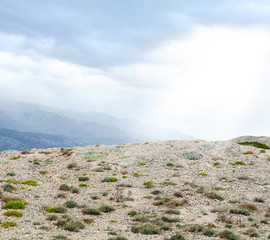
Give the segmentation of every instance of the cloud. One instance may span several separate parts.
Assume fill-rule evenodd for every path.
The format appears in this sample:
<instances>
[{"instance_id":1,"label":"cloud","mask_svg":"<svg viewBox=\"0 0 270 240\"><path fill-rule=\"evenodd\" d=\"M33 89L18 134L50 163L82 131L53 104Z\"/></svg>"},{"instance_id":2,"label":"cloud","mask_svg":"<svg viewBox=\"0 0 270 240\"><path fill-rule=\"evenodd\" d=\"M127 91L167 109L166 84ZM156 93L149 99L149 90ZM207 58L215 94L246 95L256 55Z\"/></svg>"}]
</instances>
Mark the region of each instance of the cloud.
<instances>
[{"instance_id":1,"label":"cloud","mask_svg":"<svg viewBox=\"0 0 270 240\"><path fill-rule=\"evenodd\" d=\"M89 2L85 1L79 4L72 1L63 0L57 1L48 0L46 3L30 0L26 3L19 0L5 1L0 5L0 32L16 40L20 40L20 43L12 41L8 46L15 44L16 48L9 48L13 53L24 52L24 54L39 55L49 58L55 58L62 61L67 61L81 65L102 68L125 65L143 61L147 53L158 47L162 47L168 40L184 38L193 32L198 25L209 27L218 25L229 26L244 26L257 25L269 27L270 19L269 11L270 4L265 1L247 1L241 0L236 2L231 0L225 1L208 1L201 2L193 0L189 1L182 1L174 0L167 2L161 0L137 1L125 1L121 0L111 1L104 1L94 0ZM7 45L1 45L0 50L5 51Z\"/></svg>"}]
</instances>

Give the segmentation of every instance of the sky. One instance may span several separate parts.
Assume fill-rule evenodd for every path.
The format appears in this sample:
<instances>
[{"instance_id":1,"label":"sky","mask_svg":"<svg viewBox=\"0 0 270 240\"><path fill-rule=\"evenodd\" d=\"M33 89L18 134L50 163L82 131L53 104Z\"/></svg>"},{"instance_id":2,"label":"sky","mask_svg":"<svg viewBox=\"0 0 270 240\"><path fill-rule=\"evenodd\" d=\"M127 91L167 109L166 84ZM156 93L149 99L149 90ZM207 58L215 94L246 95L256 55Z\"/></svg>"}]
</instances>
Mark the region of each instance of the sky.
<instances>
[{"instance_id":1,"label":"sky","mask_svg":"<svg viewBox=\"0 0 270 240\"><path fill-rule=\"evenodd\" d=\"M178 130L201 139L214 140L224 140L243 135L259 135L270 136L270 67L270 2L266 0L184 0L129 0L83 0L79 1L63 0L48 0L44 1L32 0L0 0L0 100L33 102L63 109L71 109L102 112L123 118L134 118Z\"/></svg>"}]
</instances>

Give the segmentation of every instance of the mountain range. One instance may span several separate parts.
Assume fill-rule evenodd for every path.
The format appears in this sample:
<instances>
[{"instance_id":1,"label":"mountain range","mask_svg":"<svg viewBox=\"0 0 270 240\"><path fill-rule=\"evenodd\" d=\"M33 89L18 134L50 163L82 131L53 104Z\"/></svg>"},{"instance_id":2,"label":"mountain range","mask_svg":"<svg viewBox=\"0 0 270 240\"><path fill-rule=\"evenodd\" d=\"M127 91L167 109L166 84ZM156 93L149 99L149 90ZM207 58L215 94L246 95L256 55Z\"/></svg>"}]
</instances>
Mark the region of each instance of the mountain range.
<instances>
[{"instance_id":1,"label":"mountain range","mask_svg":"<svg viewBox=\"0 0 270 240\"><path fill-rule=\"evenodd\" d=\"M105 144L109 145L130 142L136 142L160 140L169 140L178 139L185 140L192 139L192 137L184 134L180 131L166 128L133 119L121 119L111 115L97 112L92 112L70 111L53 108L38 104L19 102L6 102L0 101L0 151L11 149L20 150L35 148L64 147L82 146L96 144Z\"/></svg>"}]
</instances>

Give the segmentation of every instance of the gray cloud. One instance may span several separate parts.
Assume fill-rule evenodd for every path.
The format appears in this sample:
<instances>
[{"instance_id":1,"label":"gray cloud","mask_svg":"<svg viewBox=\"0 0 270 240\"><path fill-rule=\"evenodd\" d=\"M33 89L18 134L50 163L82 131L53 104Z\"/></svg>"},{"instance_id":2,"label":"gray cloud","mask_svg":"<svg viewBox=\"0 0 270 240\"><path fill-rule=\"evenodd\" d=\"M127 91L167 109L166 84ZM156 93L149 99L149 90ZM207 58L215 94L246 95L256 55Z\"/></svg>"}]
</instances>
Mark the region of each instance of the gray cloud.
<instances>
[{"instance_id":1,"label":"gray cloud","mask_svg":"<svg viewBox=\"0 0 270 240\"><path fill-rule=\"evenodd\" d=\"M145 0L131 1L118 0L114 1L104 0L96 0L75 2L70 0L46 1L47 2L30 0L26 1L16 0L14 1L2 1L0 8L0 32L23 37L24 41L19 45L20 51L31 53L36 52L45 56L93 67L106 68L106 67L129 64L133 62L144 60L145 53L171 39L177 37L185 36L197 25L235 24L244 25L258 24L269 26L270 16L266 10L270 8L270 4L265 1L220 1L185 1L173 0L169 1L155 0L143 1ZM5 46L1 46L1 50L5 50Z\"/></svg>"}]
</instances>

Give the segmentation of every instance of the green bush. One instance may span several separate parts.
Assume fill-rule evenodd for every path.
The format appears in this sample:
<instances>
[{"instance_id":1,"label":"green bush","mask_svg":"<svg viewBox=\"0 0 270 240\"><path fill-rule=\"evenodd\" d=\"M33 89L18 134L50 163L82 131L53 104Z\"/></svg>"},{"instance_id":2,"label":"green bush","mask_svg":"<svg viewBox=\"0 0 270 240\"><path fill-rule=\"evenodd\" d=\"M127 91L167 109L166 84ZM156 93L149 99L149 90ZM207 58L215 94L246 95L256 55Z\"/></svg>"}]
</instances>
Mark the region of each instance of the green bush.
<instances>
[{"instance_id":1,"label":"green bush","mask_svg":"<svg viewBox=\"0 0 270 240\"><path fill-rule=\"evenodd\" d=\"M81 181L88 181L90 179L87 177L79 177L78 180Z\"/></svg>"},{"instance_id":2,"label":"green bush","mask_svg":"<svg viewBox=\"0 0 270 240\"><path fill-rule=\"evenodd\" d=\"M237 144L249 146L253 146L257 148L268 149L270 149L270 147L265 144L257 142L240 142Z\"/></svg>"},{"instance_id":3,"label":"green bush","mask_svg":"<svg viewBox=\"0 0 270 240\"><path fill-rule=\"evenodd\" d=\"M178 233L174 234L176 235L170 236L172 237L168 240L186 240L186 239L182 234Z\"/></svg>"},{"instance_id":4,"label":"green bush","mask_svg":"<svg viewBox=\"0 0 270 240\"><path fill-rule=\"evenodd\" d=\"M6 223L2 223L2 227L5 228L14 227L18 225L14 222L4 222Z\"/></svg>"},{"instance_id":5,"label":"green bush","mask_svg":"<svg viewBox=\"0 0 270 240\"><path fill-rule=\"evenodd\" d=\"M17 156L10 158L10 160L17 160L21 157L20 156Z\"/></svg>"},{"instance_id":6,"label":"green bush","mask_svg":"<svg viewBox=\"0 0 270 240\"><path fill-rule=\"evenodd\" d=\"M25 202L14 200L16 201L10 201L6 203L6 204L2 206L2 209L24 209L26 204L28 203L26 202Z\"/></svg>"},{"instance_id":7,"label":"green bush","mask_svg":"<svg viewBox=\"0 0 270 240\"><path fill-rule=\"evenodd\" d=\"M16 191L16 188L10 184L5 184L3 187L3 191L10 192Z\"/></svg>"},{"instance_id":8,"label":"green bush","mask_svg":"<svg viewBox=\"0 0 270 240\"><path fill-rule=\"evenodd\" d=\"M119 180L115 177L107 177L103 179L102 182L116 182Z\"/></svg>"},{"instance_id":9,"label":"green bush","mask_svg":"<svg viewBox=\"0 0 270 240\"><path fill-rule=\"evenodd\" d=\"M79 207L79 204L76 202L72 200L68 200L70 201L66 201L65 204L66 207L71 208Z\"/></svg>"},{"instance_id":10,"label":"green bush","mask_svg":"<svg viewBox=\"0 0 270 240\"><path fill-rule=\"evenodd\" d=\"M82 213L85 215L100 215L100 211L96 209L92 208L87 208L83 209Z\"/></svg>"},{"instance_id":11,"label":"green bush","mask_svg":"<svg viewBox=\"0 0 270 240\"><path fill-rule=\"evenodd\" d=\"M27 181L23 181L22 184L34 186L38 186L38 183L36 181L30 180L25 180Z\"/></svg>"},{"instance_id":12,"label":"green bush","mask_svg":"<svg viewBox=\"0 0 270 240\"><path fill-rule=\"evenodd\" d=\"M100 211L106 213L114 211L114 210L113 206L109 205L104 205L106 204L103 205L100 207L99 208Z\"/></svg>"},{"instance_id":13,"label":"green bush","mask_svg":"<svg viewBox=\"0 0 270 240\"><path fill-rule=\"evenodd\" d=\"M136 233L147 234L145 235L159 234L161 229L156 226L149 224L144 224L146 225L136 226L132 226L131 228L131 232Z\"/></svg>"},{"instance_id":14,"label":"green bush","mask_svg":"<svg viewBox=\"0 0 270 240\"><path fill-rule=\"evenodd\" d=\"M67 209L63 207L56 207L52 208L48 208L45 210L49 213L66 213L67 211Z\"/></svg>"},{"instance_id":15,"label":"green bush","mask_svg":"<svg viewBox=\"0 0 270 240\"><path fill-rule=\"evenodd\" d=\"M71 188L66 184L61 184L59 188L59 190L65 191L69 191Z\"/></svg>"},{"instance_id":16,"label":"green bush","mask_svg":"<svg viewBox=\"0 0 270 240\"><path fill-rule=\"evenodd\" d=\"M11 210L12 211L8 211L2 214L5 216L11 217L9 216L17 217L21 217L24 215L22 213L14 210L13 211Z\"/></svg>"}]
</instances>

